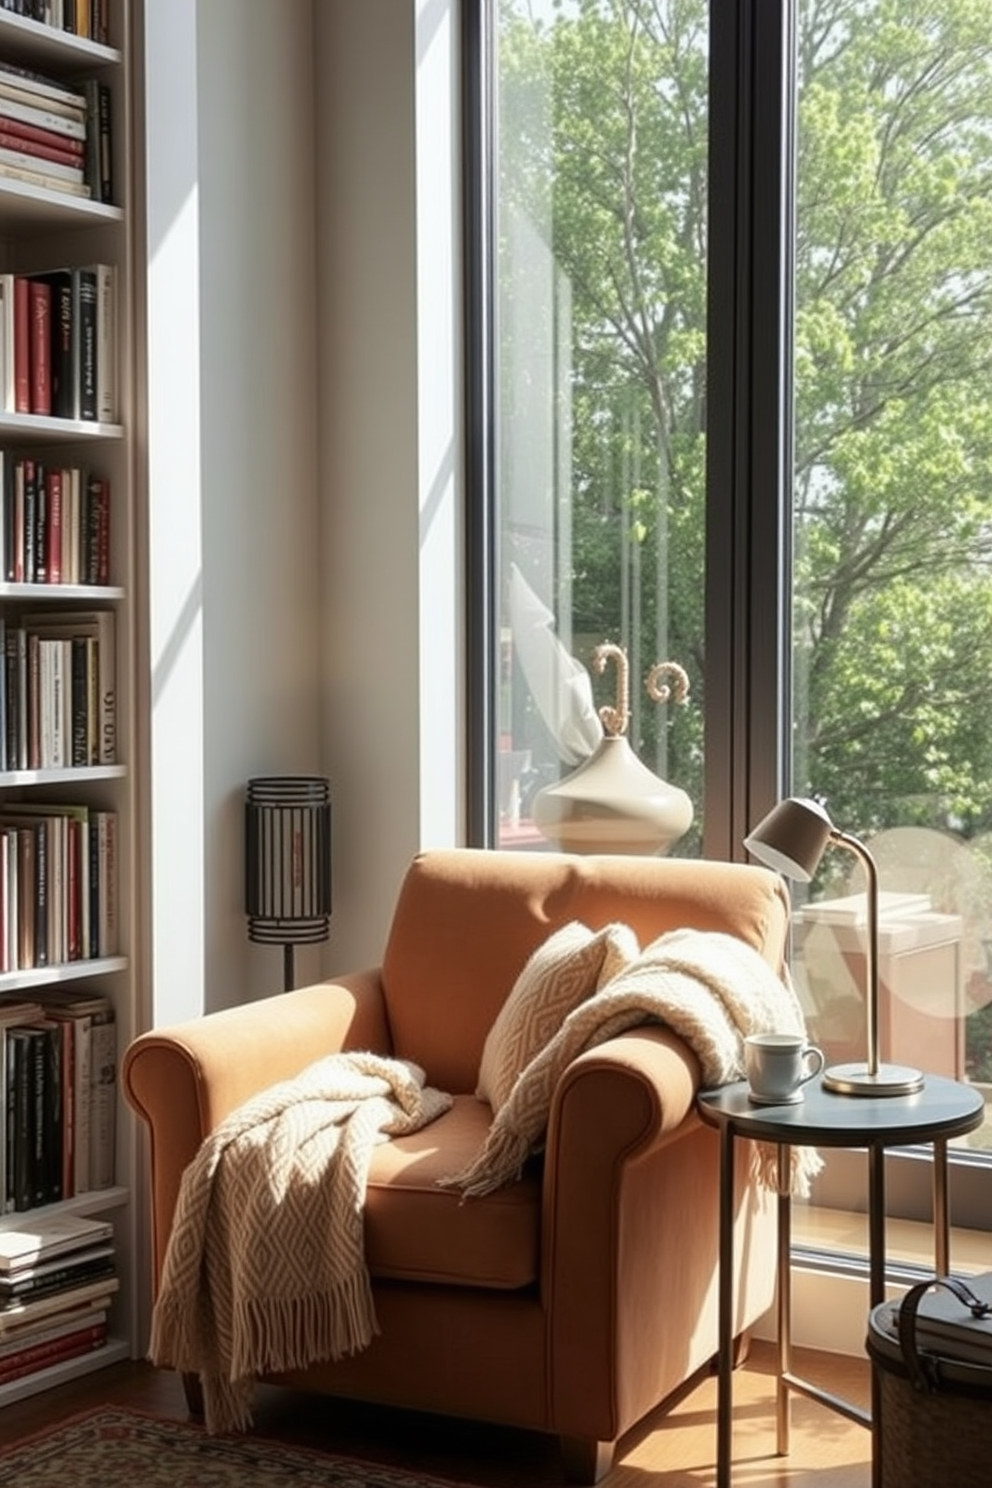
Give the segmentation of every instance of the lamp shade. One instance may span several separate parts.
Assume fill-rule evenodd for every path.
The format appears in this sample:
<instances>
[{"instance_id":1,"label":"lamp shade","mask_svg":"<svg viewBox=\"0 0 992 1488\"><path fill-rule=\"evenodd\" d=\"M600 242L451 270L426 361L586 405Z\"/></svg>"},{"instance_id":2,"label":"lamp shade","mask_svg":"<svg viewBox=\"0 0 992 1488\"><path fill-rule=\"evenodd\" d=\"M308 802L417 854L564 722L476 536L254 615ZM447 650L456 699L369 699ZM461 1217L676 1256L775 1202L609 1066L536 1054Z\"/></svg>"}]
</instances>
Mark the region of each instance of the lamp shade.
<instances>
[{"instance_id":1,"label":"lamp shade","mask_svg":"<svg viewBox=\"0 0 992 1488\"><path fill-rule=\"evenodd\" d=\"M284 945L316 943L328 938L331 907L331 828L329 783L324 777L302 776L252 778L247 784L245 808L245 903L249 939L255 942Z\"/></svg>"},{"instance_id":2,"label":"lamp shade","mask_svg":"<svg viewBox=\"0 0 992 1488\"><path fill-rule=\"evenodd\" d=\"M795 880L807 882L812 878L827 845L837 834L824 808L815 800L804 798L789 798L778 803L745 839L744 844L747 850L763 864Z\"/></svg>"}]
</instances>

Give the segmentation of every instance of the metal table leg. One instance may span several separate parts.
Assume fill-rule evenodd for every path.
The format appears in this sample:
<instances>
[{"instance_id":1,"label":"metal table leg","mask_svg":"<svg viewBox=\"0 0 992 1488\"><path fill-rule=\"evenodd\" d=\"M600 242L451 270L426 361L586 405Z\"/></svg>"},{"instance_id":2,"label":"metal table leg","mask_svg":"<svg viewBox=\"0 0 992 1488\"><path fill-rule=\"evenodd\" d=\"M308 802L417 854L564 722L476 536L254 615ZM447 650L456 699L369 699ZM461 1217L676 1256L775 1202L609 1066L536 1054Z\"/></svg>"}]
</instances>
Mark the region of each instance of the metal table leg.
<instances>
[{"instance_id":1,"label":"metal table leg","mask_svg":"<svg viewBox=\"0 0 992 1488\"><path fill-rule=\"evenodd\" d=\"M791 1149L781 1144L778 1149L777 1248L777 1353L778 1361L776 1395L776 1446L779 1455L787 1455L789 1451L790 1417L790 1391L787 1381L791 1373L791 1161Z\"/></svg>"},{"instance_id":2,"label":"metal table leg","mask_svg":"<svg viewBox=\"0 0 992 1488\"><path fill-rule=\"evenodd\" d=\"M717 1488L730 1488L732 1429L733 1314L734 1310L734 1160L732 1123L728 1122L720 1127L719 1225L718 1378L717 1425Z\"/></svg>"}]
</instances>

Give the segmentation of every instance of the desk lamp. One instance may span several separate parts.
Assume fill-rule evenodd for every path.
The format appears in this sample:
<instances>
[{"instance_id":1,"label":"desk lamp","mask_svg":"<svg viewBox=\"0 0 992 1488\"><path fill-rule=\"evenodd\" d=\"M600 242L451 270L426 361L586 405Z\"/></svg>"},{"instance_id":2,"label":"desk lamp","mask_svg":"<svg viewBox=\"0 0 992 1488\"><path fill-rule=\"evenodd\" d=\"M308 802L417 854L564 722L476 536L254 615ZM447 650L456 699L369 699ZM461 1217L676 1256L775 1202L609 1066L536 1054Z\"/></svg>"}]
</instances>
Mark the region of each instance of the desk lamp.
<instances>
[{"instance_id":1,"label":"desk lamp","mask_svg":"<svg viewBox=\"0 0 992 1488\"><path fill-rule=\"evenodd\" d=\"M878 913L879 895L877 865L866 846L855 837L836 828L824 808L812 799L792 798L779 802L744 840L744 846L758 861L796 881L809 882L827 845L840 846L854 854L864 868L867 881L867 931L865 945L865 983L867 1042L867 1062L839 1064L825 1069L823 1077L824 1088L842 1094L872 1096L906 1095L920 1090L925 1082L922 1072L911 1067L878 1062Z\"/></svg>"}]
</instances>

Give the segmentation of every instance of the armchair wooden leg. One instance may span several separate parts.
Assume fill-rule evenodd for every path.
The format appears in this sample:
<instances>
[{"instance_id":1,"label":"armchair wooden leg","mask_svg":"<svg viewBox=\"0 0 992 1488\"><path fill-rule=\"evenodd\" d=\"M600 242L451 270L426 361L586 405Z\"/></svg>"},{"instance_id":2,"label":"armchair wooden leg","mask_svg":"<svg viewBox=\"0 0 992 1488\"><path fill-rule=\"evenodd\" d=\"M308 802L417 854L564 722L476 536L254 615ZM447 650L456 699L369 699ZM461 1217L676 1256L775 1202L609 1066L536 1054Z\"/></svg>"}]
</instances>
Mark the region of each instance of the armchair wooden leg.
<instances>
[{"instance_id":1,"label":"armchair wooden leg","mask_svg":"<svg viewBox=\"0 0 992 1488\"><path fill-rule=\"evenodd\" d=\"M560 1441L562 1459L566 1481L577 1485L592 1485L598 1483L612 1468L615 1442L583 1438L561 1436Z\"/></svg>"},{"instance_id":2,"label":"armchair wooden leg","mask_svg":"<svg viewBox=\"0 0 992 1488\"><path fill-rule=\"evenodd\" d=\"M185 1398L190 1415L197 1420L202 1420L204 1416L204 1404L202 1386L200 1376L195 1373L183 1372L181 1377Z\"/></svg>"}]
</instances>

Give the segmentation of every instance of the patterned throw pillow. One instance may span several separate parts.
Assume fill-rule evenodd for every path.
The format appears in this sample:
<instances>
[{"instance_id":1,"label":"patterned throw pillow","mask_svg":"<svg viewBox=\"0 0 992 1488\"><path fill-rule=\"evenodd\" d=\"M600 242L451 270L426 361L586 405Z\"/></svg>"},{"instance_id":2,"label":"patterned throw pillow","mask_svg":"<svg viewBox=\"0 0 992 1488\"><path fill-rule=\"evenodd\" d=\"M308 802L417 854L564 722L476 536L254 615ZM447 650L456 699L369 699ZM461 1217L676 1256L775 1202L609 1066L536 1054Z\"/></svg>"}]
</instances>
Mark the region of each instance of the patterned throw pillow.
<instances>
[{"instance_id":1,"label":"patterned throw pillow","mask_svg":"<svg viewBox=\"0 0 992 1488\"><path fill-rule=\"evenodd\" d=\"M613 923L596 932L575 920L561 927L535 950L520 973L485 1041L476 1091L477 1098L489 1101L495 1113L504 1105L519 1074L557 1032L567 1015L637 958L640 949L634 932L625 924Z\"/></svg>"}]
</instances>

